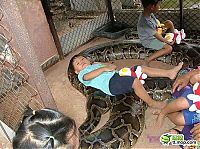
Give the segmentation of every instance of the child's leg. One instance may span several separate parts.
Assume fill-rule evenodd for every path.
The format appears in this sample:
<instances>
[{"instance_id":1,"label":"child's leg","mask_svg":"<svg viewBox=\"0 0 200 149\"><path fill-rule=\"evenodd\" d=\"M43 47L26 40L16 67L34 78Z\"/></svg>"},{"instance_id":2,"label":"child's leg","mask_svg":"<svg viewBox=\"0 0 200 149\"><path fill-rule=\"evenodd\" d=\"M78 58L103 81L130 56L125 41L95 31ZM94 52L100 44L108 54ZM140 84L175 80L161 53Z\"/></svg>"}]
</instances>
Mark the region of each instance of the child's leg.
<instances>
[{"instance_id":1,"label":"child's leg","mask_svg":"<svg viewBox=\"0 0 200 149\"><path fill-rule=\"evenodd\" d=\"M181 126L185 125L185 122L184 117L182 112L173 112L175 113L168 114L167 117L176 125L181 125Z\"/></svg>"},{"instance_id":2,"label":"child's leg","mask_svg":"<svg viewBox=\"0 0 200 149\"><path fill-rule=\"evenodd\" d=\"M176 112L176 113L180 113L177 111L181 111L185 109L189 108L190 104L189 106L188 100L183 97L179 97L168 104L162 109L158 117L157 122L159 127L161 127L163 122L166 115ZM172 120L175 122L180 123L175 125L182 125L180 124L184 123L184 119L180 118L176 119L178 120L173 119L173 116L171 116ZM175 114L174 117L178 118L176 117L180 116L180 114Z\"/></svg>"},{"instance_id":3,"label":"child's leg","mask_svg":"<svg viewBox=\"0 0 200 149\"><path fill-rule=\"evenodd\" d=\"M181 68L182 68L183 62L179 63L178 65L173 68L169 70L154 68L145 66L141 66L142 68L142 72L147 74L148 76L153 77L167 77L171 79L174 79Z\"/></svg>"},{"instance_id":4,"label":"child's leg","mask_svg":"<svg viewBox=\"0 0 200 149\"><path fill-rule=\"evenodd\" d=\"M183 130L184 126L182 125L178 126L180 125L176 125L176 126L171 129L170 129L168 133L173 134L181 134L182 132L181 131Z\"/></svg>"},{"instance_id":5,"label":"child's leg","mask_svg":"<svg viewBox=\"0 0 200 149\"><path fill-rule=\"evenodd\" d=\"M132 87L134 90L136 95L144 101L149 107L161 109L165 107L166 104L164 102L158 101L154 101L149 95L139 80L140 79L135 78L134 82L133 83Z\"/></svg>"},{"instance_id":6,"label":"child's leg","mask_svg":"<svg viewBox=\"0 0 200 149\"><path fill-rule=\"evenodd\" d=\"M146 61L148 63L153 60L164 55L168 54L172 52L172 46L171 46L167 44L165 44L163 48L159 50L147 58Z\"/></svg>"}]
</instances>

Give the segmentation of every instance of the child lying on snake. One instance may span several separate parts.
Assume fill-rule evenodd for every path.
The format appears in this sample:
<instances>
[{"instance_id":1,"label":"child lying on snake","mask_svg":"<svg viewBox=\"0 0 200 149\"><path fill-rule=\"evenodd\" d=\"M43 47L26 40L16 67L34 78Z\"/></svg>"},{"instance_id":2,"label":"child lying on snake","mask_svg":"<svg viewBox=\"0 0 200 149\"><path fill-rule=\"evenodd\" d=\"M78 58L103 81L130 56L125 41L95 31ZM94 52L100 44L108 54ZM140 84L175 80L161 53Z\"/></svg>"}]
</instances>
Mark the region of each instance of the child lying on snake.
<instances>
[{"instance_id":1,"label":"child lying on snake","mask_svg":"<svg viewBox=\"0 0 200 149\"><path fill-rule=\"evenodd\" d=\"M120 76L114 64L107 63L91 62L86 58L83 56L79 55L75 55L71 60L69 66L78 76L79 81L85 85L85 86L89 86L100 90L106 94L113 96L131 92L133 88L136 95L140 98L150 107L160 109L164 108L166 104L164 102L158 101L153 100L148 94L147 92L137 77L129 76ZM181 62L176 66L172 69L168 70L153 68L145 66L141 66L142 68L142 72L147 74L148 76L153 77L166 77L174 80L178 72L182 67L183 63Z\"/></svg>"}]
</instances>

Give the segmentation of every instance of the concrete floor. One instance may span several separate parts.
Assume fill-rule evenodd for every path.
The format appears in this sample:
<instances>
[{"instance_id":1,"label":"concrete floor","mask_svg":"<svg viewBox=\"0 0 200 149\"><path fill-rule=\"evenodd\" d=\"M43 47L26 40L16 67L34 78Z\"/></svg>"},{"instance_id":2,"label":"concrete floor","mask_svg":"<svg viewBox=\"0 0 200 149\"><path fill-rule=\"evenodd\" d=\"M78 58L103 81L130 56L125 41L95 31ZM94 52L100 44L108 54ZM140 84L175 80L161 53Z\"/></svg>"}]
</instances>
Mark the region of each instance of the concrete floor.
<instances>
[{"instance_id":1,"label":"concrete floor","mask_svg":"<svg viewBox=\"0 0 200 149\"><path fill-rule=\"evenodd\" d=\"M69 61L73 55L78 53L83 50L89 47L106 42L111 41L108 39L101 38L97 38L75 50L75 51L66 56L65 59L59 62L44 72L44 76L45 75L51 91L54 98L56 102L58 109L65 114L71 117L76 121L77 127L79 127L86 117L86 98L77 90L73 87L71 85L67 77L67 72L66 72ZM146 124L143 132L141 136L136 144L134 148L162 148L165 146L161 146L158 139L160 135L168 130L173 127L173 124L167 120L165 122L164 126L158 131L152 131L152 126L156 120L156 117L154 116L147 109L146 114ZM3 138L0 135L0 139L3 144L1 142L0 146L0 149L11 148L11 144ZM131 66L135 63L139 64L142 61L127 60L129 61L124 61L123 64L119 61L114 64L118 65L121 64L124 66L129 65ZM153 62L150 66L161 68L166 67L164 68L169 69L171 66L157 62ZM109 114L110 113L108 113L103 116L101 121L97 129L104 125L107 120L108 120ZM179 148L180 147L175 146L171 146L170 148ZM170 147L165 147L166 148Z\"/></svg>"},{"instance_id":2,"label":"concrete floor","mask_svg":"<svg viewBox=\"0 0 200 149\"><path fill-rule=\"evenodd\" d=\"M54 97L59 110L69 116L75 119L77 126L80 126L86 117L86 109L85 107L86 103L86 99L81 93L71 86L66 73L68 63L72 56L89 47L110 41L108 39L98 38L82 46L73 52L68 55L63 61L61 61L46 71L45 74L46 77L50 88ZM166 132L173 127L173 124L166 119L165 123L163 127L163 128L158 131L154 132L152 130L153 125L156 120L156 116L153 116L147 109L146 114L146 125L143 132L136 145L135 144L135 148L164 148L164 146L161 146L158 139L160 135ZM133 65L134 63L141 64L141 61L135 60L124 60L122 65L121 61L116 61L115 64L120 67ZM163 67L167 69L173 67L159 62L152 62L150 66L159 68L163 68ZM109 113L108 113L104 116L103 116L101 121L96 130L105 124L108 119L109 115ZM175 146L171 146L170 148L175 148ZM170 147L165 147L168 148Z\"/></svg>"}]
</instances>

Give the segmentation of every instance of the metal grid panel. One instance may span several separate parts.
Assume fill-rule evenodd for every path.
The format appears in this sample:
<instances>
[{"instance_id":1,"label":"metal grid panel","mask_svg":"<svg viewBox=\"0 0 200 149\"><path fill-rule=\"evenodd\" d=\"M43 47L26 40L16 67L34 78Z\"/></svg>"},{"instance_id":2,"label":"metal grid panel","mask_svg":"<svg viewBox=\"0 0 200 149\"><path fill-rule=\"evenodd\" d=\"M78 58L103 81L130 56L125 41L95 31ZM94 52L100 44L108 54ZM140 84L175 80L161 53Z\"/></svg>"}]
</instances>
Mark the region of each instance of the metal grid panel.
<instances>
[{"instance_id":1,"label":"metal grid panel","mask_svg":"<svg viewBox=\"0 0 200 149\"><path fill-rule=\"evenodd\" d=\"M91 39L91 33L97 28L103 25L108 22L108 18L107 14L104 14L92 20L85 23L80 26L79 26L72 31L63 35L60 39L62 49L64 53L64 54L68 54L70 52L75 48Z\"/></svg>"},{"instance_id":2,"label":"metal grid panel","mask_svg":"<svg viewBox=\"0 0 200 149\"><path fill-rule=\"evenodd\" d=\"M114 13L115 19L116 20L120 22L124 22L130 25L136 32L137 28L137 24L138 18L140 14L143 10L142 4L141 4L140 0L134 0L136 1L128 0L121 0L122 9L113 9ZM169 19L174 22L174 23L177 29L178 28L180 27L180 16L179 5L178 1L172 3L168 0L165 0L161 6L162 6L160 11L156 14L155 14L156 16L161 22L166 20ZM112 0L112 4L114 3L118 3L117 0Z\"/></svg>"},{"instance_id":3,"label":"metal grid panel","mask_svg":"<svg viewBox=\"0 0 200 149\"><path fill-rule=\"evenodd\" d=\"M115 11L115 17L116 21L122 22L126 23L132 27L134 31L135 30L136 32L137 28L137 21L139 17L141 11L135 10L121 10L119 11Z\"/></svg>"},{"instance_id":4,"label":"metal grid panel","mask_svg":"<svg viewBox=\"0 0 200 149\"><path fill-rule=\"evenodd\" d=\"M189 31L200 31L200 25L199 27L200 21L200 9L195 9L193 10L189 9L185 9L184 11L183 26L185 28Z\"/></svg>"},{"instance_id":5,"label":"metal grid panel","mask_svg":"<svg viewBox=\"0 0 200 149\"><path fill-rule=\"evenodd\" d=\"M180 29L180 28L182 24L182 28L184 28L187 35L187 38L199 37L200 33L200 28L199 26L200 22L199 17L200 19L200 1L198 0L182 0L182 5L181 4L179 0L162 0L161 7L160 11L154 15L161 21L170 20L174 23L175 28ZM115 20L126 23L133 27L133 30L137 31L137 23L139 15L143 9L140 1L138 0L133 1L131 0L121 0L121 3L118 4L122 6L122 8L120 9L113 9L115 18ZM180 12L181 7L182 6L183 10L183 22L180 22L181 18L181 10ZM117 4L119 0L112 0L112 4L113 6ZM198 34L199 35L194 35L194 31Z\"/></svg>"},{"instance_id":6,"label":"metal grid panel","mask_svg":"<svg viewBox=\"0 0 200 149\"><path fill-rule=\"evenodd\" d=\"M62 48L65 54L69 53L73 49L86 42L91 39L90 35L92 31L109 21L106 14L107 10L106 1L100 0L70 0L72 1L66 0L51 0L52 4L59 1L61 4L56 6L60 9L51 7L51 11L53 15L54 21L57 28L58 34L60 35ZM155 14L158 19L162 22L169 19L174 23L175 28L179 29L184 28L188 38L198 37L194 35L194 31L199 34L200 30L199 26L200 22L198 18L200 17L200 4L199 0L182 0L182 4L180 0L162 0L161 8L159 12ZM129 25L136 31L137 29L137 22L139 15L143 9L142 5L140 0L111 0L112 9L114 13L114 17L116 21L123 22ZM61 24L66 24L62 29L62 33L61 34L59 28L60 28ZM62 14L62 18L60 24L58 20L60 14ZM59 13L55 13L55 10L63 10ZM181 8L183 8L183 16L181 16ZM182 17L184 19L180 22Z\"/></svg>"},{"instance_id":7,"label":"metal grid panel","mask_svg":"<svg viewBox=\"0 0 200 149\"><path fill-rule=\"evenodd\" d=\"M77 47L91 39L91 33L97 28L103 25L108 22L108 19L105 1L103 0L50 0L50 12L52 13L52 17L59 36L60 38L61 46L64 53L65 54L69 53L71 50Z\"/></svg>"},{"instance_id":8,"label":"metal grid panel","mask_svg":"<svg viewBox=\"0 0 200 149\"><path fill-rule=\"evenodd\" d=\"M2 12L0 12L1 16L0 21L0 108L0 120L1 120L11 128L15 130L17 127L23 116L24 111L26 110L26 106L28 105L33 109L39 109L43 107L43 103L37 99L36 100L37 92L28 82L29 76L26 72L19 64L20 60L20 56L11 45L12 38L7 29L2 25L1 20L3 16Z\"/></svg>"}]
</instances>

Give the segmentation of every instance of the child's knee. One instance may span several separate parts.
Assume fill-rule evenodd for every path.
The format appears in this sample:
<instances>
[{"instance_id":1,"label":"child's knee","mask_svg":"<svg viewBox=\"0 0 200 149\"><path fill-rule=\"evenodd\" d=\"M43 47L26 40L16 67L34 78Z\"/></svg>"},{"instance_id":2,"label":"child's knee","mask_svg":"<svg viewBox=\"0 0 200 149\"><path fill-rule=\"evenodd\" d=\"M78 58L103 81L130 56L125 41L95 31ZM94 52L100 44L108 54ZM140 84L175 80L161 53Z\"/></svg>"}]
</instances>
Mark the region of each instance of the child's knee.
<instances>
[{"instance_id":1,"label":"child's knee","mask_svg":"<svg viewBox=\"0 0 200 149\"><path fill-rule=\"evenodd\" d=\"M165 46L165 50L169 53L171 53L173 48L171 48L173 47L167 44Z\"/></svg>"},{"instance_id":2,"label":"child's knee","mask_svg":"<svg viewBox=\"0 0 200 149\"><path fill-rule=\"evenodd\" d=\"M172 46L169 46L169 52L172 52L173 49Z\"/></svg>"},{"instance_id":3,"label":"child's knee","mask_svg":"<svg viewBox=\"0 0 200 149\"><path fill-rule=\"evenodd\" d=\"M135 78L133 82L132 87L134 90L137 90L139 86L141 86L142 85L139 79L137 78Z\"/></svg>"}]
</instances>

